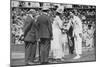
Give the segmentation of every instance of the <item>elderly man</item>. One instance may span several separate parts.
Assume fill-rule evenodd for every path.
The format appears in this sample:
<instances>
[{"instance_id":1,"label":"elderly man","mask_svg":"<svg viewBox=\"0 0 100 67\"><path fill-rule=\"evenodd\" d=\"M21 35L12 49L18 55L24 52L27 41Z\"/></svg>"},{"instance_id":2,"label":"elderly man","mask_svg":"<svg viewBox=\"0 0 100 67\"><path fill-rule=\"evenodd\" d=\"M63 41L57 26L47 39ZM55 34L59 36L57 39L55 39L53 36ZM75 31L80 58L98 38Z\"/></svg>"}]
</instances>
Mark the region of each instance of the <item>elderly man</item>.
<instances>
[{"instance_id":1,"label":"elderly man","mask_svg":"<svg viewBox=\"0 0 100 67\"><path fill-rule=\"evenodd\" d=\"M77 56L72 59L79 59L81 54L82 54L82 22L80 18L77 16L73 14L75 13L70 12L70 16L72 17L73 26L74 30L73 28L73 33L75 45L75 51Z\"/></svg>"},{"instance_id":2,"label":"elderly man","mask_svg":"<svg viewBox=\"0 0 100 67\"><path fill-rule=\"evenodd\" d=\"M23 27L24 35L25 39L24 37L25 44L25 60L26 64L28 64L32 63L35 59L36 52L37 40L37 29L34 17L36 15L36 11L31 9L28 13L29 13L26 18L25 20L24 29Z\"/></svg>"},{"instance_id":3,"label":"elderly man","mask_svg":"<svg viewBox=\"0 0 100 67\"><path fill-rule=\"evenodd\" d=\"M48 8L43 8L42 11L43 11L42 15L40 15L37 19L37 23L36 21L38 28L38 37L40 40L39 48L40 54L40 61L43 65L44 64L48 63L48 59L50 46L50 41L52 37L52 28L50 18L47 13L48 12Z\"/></svg>"}]
</instances>

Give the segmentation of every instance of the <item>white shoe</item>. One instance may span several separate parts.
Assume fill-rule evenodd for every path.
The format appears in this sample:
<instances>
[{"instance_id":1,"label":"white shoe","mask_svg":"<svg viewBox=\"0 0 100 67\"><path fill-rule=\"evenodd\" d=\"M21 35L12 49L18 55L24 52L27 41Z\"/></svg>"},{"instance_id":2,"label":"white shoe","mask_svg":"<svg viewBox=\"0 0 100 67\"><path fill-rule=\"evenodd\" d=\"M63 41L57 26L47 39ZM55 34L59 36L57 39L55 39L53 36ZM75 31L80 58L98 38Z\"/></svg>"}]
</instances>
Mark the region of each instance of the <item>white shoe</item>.
<instances>
[{"instance_id":1,"label":"white shoe","mask_svg":"<svg viewBox=\"0 0 100 67\"><path fill-rule=\"evenodd\" d=\"M31 62L28 62L29 65L30 63L30 65L35 63Z\"/></svg>"},{"instance_id":2,"label":"white shoe","mask_svg":"<svg viewBox=\"0 0 100 67\"><path fill-rule=\"evenodd\" d=\"M77 56L72 59L78 59L82 56L78 55Z\"/></svg>"},{"instance_id":3,"label":"white shoe","mask_svg":"<svg viewBox=\"0 0 100 67\"><path fill-rule=\"evenodd\" d=\"M66 61L63 59L61 59L61 61Z\"/></svg>"}]
</instances>

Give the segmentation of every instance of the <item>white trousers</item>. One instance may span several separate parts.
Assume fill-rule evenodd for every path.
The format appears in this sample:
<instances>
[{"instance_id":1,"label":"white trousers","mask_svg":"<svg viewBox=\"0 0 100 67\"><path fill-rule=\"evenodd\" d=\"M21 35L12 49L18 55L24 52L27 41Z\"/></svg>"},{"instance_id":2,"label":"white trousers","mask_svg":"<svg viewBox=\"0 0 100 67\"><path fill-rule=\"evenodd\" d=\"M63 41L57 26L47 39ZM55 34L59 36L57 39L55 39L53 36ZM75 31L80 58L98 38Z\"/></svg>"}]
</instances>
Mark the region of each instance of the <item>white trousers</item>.
<instances>
[{"instance_id":1,"label":"white trousers","mask_svg":"<svg viewBox=\"0 0 100 67\"><path fill-rule=\"evenodd\" d=\"M74 42L75 40L75 50L76 54L82 54L82 37L81 39L78 35L77 38L75 38Z\"/></svg>"}]
</instances>

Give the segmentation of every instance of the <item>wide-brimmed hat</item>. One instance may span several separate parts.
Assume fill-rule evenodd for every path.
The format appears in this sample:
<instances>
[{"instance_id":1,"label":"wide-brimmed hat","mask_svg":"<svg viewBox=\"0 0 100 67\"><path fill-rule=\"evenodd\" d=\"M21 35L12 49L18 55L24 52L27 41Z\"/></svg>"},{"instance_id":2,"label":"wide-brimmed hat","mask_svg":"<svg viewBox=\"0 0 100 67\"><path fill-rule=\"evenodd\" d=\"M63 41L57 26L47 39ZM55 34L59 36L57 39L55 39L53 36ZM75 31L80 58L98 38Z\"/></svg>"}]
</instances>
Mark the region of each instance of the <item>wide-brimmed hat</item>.
<instances>
[{"instance_id":1,"label":"wide-brimmed hat","mask_svg":"<svg viewBox=\"0 0 100 67\"><path fill-rule=\"evenodd\" d=\"M64 9L64 6L59 6L56 11L56 12L61 13L63 13Z\"/></svg>"}]
</instances>

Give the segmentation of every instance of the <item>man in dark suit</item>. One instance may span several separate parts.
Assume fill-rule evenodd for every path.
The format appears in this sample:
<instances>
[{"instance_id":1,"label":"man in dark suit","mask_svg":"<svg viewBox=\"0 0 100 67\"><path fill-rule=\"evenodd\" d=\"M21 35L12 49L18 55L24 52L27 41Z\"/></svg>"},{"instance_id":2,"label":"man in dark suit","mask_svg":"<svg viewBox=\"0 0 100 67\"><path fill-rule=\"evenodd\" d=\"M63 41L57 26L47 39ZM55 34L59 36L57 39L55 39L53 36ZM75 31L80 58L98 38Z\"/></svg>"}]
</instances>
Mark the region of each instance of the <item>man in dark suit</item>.
<instances>
[{"instance_id":1,"label":"man in dark suit","mask_svg":"<svg viewBox=\"0 0 100 67\"><path fill-rule=\"evenodd\" d=\"M36 12L34 10L30 10L28 15L25 21L24 28L23 27L24 34L25 48L25 60L26 64L29 64L35 60L36 51L37 41L37 30L36 23L33 17L34 15L35 17Z\"/></svg>"},{"instance_id":2,"label":"man in dark suit","mask_svg":"<svg viewBox=\"0 0 100 67\"><path fill-rule=\"evenodd\" d=\"M72 16L68 16L69 23L68 24L68 28L69 28L67 32L66 32L68 36L68 43L69 49L69 53L72 54L74 53L74 42L73 29L73 24L71 18L71 17ZM69 13L67 14L69 15Z\"/></svg>"},{"instance_id":3,"label":"man in dark suit","mask_svg":"<svg viewBox=\"0 0 100 67\"><path fill-rule=\"evenodd\" d=\"M69 39L68 37L69 49L69 53L73 54L74 50L74 42L73 31L73 27L71 25L68 32Z\"/></svg>"},{"instance_id":4,"label":"man in dark suit","mask_svg":"<svg viewBox=\"0 0 100 67\"><path fill-rule=\"evenodd\" d=\"M39 49L40 53L40 61L43 65L44 64L48 63L48 59L50 46L50 41L52 38L52 29L51 22L50 18L47 13L48 9L47 8L43 8L42 10L43 12L44 13L37 18L38 34L38 38L40 39Z\"/></svg>"}]
</instances>

